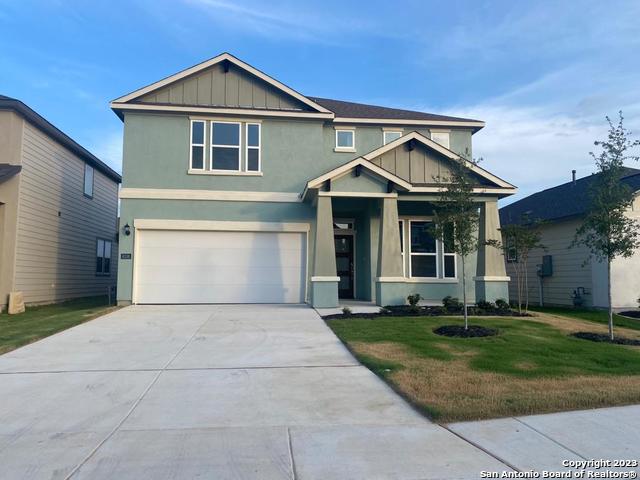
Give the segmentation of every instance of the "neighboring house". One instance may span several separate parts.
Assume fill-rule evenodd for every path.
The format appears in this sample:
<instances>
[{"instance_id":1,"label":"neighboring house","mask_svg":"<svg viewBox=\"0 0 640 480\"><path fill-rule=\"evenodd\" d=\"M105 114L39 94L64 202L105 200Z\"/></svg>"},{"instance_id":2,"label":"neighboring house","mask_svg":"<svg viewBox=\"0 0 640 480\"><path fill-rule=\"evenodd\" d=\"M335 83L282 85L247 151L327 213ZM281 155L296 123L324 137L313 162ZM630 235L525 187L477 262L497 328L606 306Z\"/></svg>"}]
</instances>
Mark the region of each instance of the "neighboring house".
<instances>
[{"instance_id":1,"label":"neighboring house","mask_svg":"<svg viewBox=\"0 0 640 480\"><path fill-rule=\"evenodd\" d=\"M485 125L480 121L304 96L251 66L226 53L114 100L110 106L124 122L124 153L118 293L119 303L251 303L308 302L317 307L334 307L343 299L361 299L382 305L404 303L407 295L418 291L426 300L439 302L447 295L462 296L459 259L431 236L429 228L440 190L433 177L447 175L449 165L472 147L472 135ZM494 299L507 296L507 279L501 254L482 245L479 254L469 259L469 298ZM497 199L515 193L515 187L483 169L469 163L482 216L480 236L499 238Z\"/></svg>"},{"instance_id":2,"label":"neighboring house","mask_svg":"<svg viewBox=\"0 0 640 480\"><path fill-rule=\"evenodd\" d=\"M596 261L585 246L570 247L589 207L589 188L596 178L596 174L576 180L574 171L574 180L570 182L536 193L500 209L501 225L539 220L543 222L541 242L547 250L537 249L530 254L528 273L530 289L528 294L532 305L582 305L590 307L608 307L606 272L606 263ZM612 301L614 308L636 307L640 291L640 250L631 257L615 259L612 265ZM626 167L621 181L627 184L637 195L628 215L640 221L640 170ZM512 277L509 286L511 300L517 299L514 263L517 259L517 251L511 250L507 252L507 273ZM538 270L542 270L543 276L538 275ZM546 261L546 268L540 267Z\"/></svg>"},{"instance_id":3,"label":"neighboring house","mask_svg":"<svg viewBox=\"0 0 640 480\"><path fill-rule=\"evenodd\" d=\"M0 96L0 310L7 304L9 292L21 291L27 304L48 303L84 296L107 295L107 288L116 284L116 262L112 261L117 255L116 237L117 233L118 186L121 180L118 174L22 102L5 96Z\"/></svg>"}]
</instances>

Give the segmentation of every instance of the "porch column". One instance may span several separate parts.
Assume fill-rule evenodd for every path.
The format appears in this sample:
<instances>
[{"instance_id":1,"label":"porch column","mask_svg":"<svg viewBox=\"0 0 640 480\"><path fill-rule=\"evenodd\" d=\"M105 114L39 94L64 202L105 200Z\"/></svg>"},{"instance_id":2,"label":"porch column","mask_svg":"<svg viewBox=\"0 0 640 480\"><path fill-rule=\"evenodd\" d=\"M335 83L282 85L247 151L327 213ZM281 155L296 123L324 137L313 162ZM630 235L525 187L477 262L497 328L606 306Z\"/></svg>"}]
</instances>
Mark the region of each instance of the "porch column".
<instances>
[{"instance_id":1,"label":"porch column","mask_svg":"<svg viewBox=\"0 0 640 480\"><path fill-rule=\"evenodd\" d=\"M497 199L491 199L484 202L480 208L479 233L478 237L479 245L477 256L477 265L475 281L476 301L483 300L493 302L500 298L508 300L508 283L510 279L506 274L505 262L501 250L495 247L486 245L487 240L501 240L500 225L497 203Z\"/></svg>"},{"instance_id":2,"label":"porch column","mask_svg":"<svg viewBox=\"0 0 640 480\"><path fill-rule=\"evenodd\" d=\"M379 306L405 304L405 283L400 246L400 240L397 197L386 197L382 199L381 208L378 255L378 263L376 283L376 301Z\"/></svg>"},{"instance_id":3,"label":"porch column","mask_svg":"<svg viewBox=\"0 0 640 480\"><path fill-rule=\"evenodd\" d=\"M337 278L333 222L332 205L331 196L317 196L314 252L313 273L311 279L311 301L314 308L330 308L338 306L338 288L339 276Z\"/></svg>"}]
</instances>

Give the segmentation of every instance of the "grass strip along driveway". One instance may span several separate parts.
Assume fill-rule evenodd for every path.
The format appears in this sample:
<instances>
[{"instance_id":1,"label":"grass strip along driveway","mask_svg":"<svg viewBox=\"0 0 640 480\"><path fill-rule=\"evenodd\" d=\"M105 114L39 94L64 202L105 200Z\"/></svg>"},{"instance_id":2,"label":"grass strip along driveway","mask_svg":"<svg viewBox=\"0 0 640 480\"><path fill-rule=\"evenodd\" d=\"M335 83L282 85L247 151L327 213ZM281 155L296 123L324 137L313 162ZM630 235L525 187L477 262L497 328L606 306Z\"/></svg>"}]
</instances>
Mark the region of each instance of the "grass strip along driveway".
<instances>
[{"instance_id":1,"label":"grass strip along driveway","mask_svg":"<svg viewBox=\"0 0 640 480\"><path fill-rule=\"evenodd\" d=\"M118 307L108 306L106 296L84 298L51 305L28 307L24 313L14 315L0 314L0 354L5 353L102 315Z\"/></svg>"},{"instance_id":2,"label":"grass strip along driveway","mask_svg":"<svg viewBox=\"0 0 640 480\"><path fill-rule=\"evenodd\" d=\"M499 336L479 338L449 338L434 334L433 329L443 325L462 324L462 319L449 317L383 317L372 319L334 319L327 322L332 329L365 365L388 382L395 389L437 421L449 422L592 408L636 403L640 403L640 348L592 342L570 337L569 333L583 330L606 331L606 326L579 319L539 314L533 318L473 318L471 323L499 329ZM640 332L619 328L617 333L632 338L640 338Z\"/></svg>"}]
</instances>

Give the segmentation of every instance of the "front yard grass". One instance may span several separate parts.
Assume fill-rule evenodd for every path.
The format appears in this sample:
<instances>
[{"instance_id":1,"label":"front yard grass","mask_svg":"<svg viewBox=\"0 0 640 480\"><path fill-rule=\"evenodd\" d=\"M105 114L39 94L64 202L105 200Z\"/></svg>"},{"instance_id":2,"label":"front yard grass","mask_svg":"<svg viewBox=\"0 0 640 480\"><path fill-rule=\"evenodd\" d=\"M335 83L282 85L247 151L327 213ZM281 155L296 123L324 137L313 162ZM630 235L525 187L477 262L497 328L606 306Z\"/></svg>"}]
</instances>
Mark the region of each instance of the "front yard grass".
<instances>
[{"instance_id":1,"label":"front yard grass","mask_svg":"<svg viewBox=\"0 0 640 480\"><path fill-rule=\"evenodd\" d=\"M106 297L91 297L78 299L56 304L40 306L28 307L24 313L13 315L5 313L0 314L0 354L2 354L51 335L97 317L116 309L118 307L108 306Z\"/></svg>"},{"instance_id":2,"label":"front yard grass","mask_svg":"<svg viewBox=\"0 0 640 480\"><path fill-rule=\"evenodd\" d=\"M608 324L608 312L604 310L589 309L583 308L557 307L536 307L530 307L531 311L555 315L559 315L573 318L586 320L591 322L603 324ZM625 317L614 313L614 335L616 327L622 327L636 330L640 330L640 320L635 320L631 318Z\"/></svg>"},{"instance_id":3,"label":"front yard grass","mask_svg":"<svg viewBox=\"0 0 640 480\"><path fill-rule=\"evenodd\" d=\"M606 331L606 325L593 325L590 321L539 314L531 318L473 318L471 323L500 329L499 336L479 338L452 338L435 335L432 329L449 324L462 324L462 319L449 317L384 317L373 319L336 319L326 322L354 353L362 363L388 382L395 389L435 420L445 422L481 419L640 403L640 348L585 341L567 335L572 332L585 330L585 324L592 331ZM640 338L640 332L618 328L618 334L632 338Z\"/></svg>"}]
</instances>

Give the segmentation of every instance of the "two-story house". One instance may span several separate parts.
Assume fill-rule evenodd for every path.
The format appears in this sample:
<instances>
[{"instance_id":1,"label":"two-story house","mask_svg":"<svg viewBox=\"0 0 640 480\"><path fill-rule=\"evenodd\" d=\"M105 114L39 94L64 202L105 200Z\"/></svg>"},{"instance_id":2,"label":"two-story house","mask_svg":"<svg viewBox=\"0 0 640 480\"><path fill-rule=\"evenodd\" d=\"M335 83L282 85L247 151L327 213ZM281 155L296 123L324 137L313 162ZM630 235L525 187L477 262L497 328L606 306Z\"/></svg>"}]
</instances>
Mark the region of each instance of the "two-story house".
<instances>
[{"instance_id":1,"label":"two-story house","mask_svg":"<svg viewBox=\"0 0 640 480\"><path fill-rule=\"evenodd\" d=\"M442 187L434 179L446 177L449 166L463 154L470 156L473 134L485 125L480 121L305 96L231 55L223 54L112 101L111 107L124 122L123 188L120 193L122 226L118 289L119 303L255 303L308 302L317 307L335 307L341 299L361 299L383 305L404 303L407 295L418 291L426 300L439 301L448 294L461 297L460 260L444 243L432 236L430 226ZM507 298L507 281L503 258L495 248L485 247L484 239L499 238L498 199L516 192L514 186L468 161L481 216L478 254L469 259L469 299Z\"/></svg>"},{"instance_id":2,"label":"two-story house","mask_svg":"<svg viewBox=\"0 0 640 480\"><path fill-rule=\"evenodd\" d=\"M21 101L0 95L0 312L7 306L10 292L20 292L25 302L29 304L51 303L79 297L106 296L116 283L116 264L117 244L118 187L121 180L120 175Z\"/></svg>"}]
</instances>

